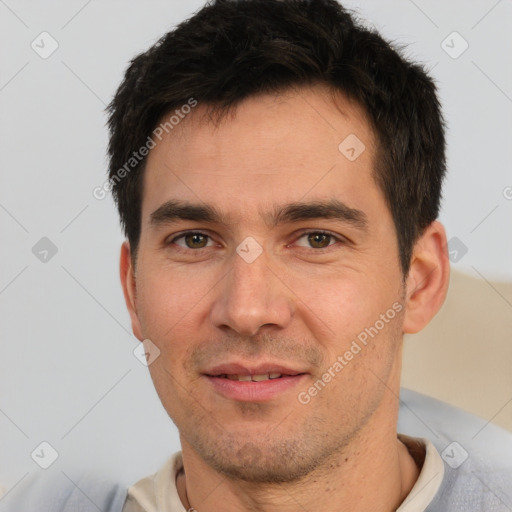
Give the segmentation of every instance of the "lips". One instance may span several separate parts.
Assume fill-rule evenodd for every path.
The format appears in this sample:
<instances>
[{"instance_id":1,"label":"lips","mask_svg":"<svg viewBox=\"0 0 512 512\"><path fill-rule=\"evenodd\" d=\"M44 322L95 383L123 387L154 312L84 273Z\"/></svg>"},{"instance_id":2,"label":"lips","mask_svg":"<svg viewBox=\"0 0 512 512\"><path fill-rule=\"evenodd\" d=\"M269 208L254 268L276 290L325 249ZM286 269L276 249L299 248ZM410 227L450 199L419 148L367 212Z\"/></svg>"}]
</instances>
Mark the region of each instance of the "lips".
<instances>
[{"instance_id":1,"label":"lips","mask_svg":"<svg viewBox=\"0 0 512 512\"><path fill-rule=\"evenodd\" d=\"M277 363L265 363L257 365L245 365L237 363L230 363L216 366L204 372L205 375L212 377L227 378L233 380L247 381L252 380L256 382L279 378L283 376L294 376L306 373L299 369L293 369Z\"/></svg>"},{"instance_id":2,"label":"lips","mask_svg":"<svg viewBox=\"0 0 512 512\"><path fill-rule=\"evenodd\" d=\"M276 363L267 363L256 365L247 365L235 363L218 365L202 373L217 393L228 399L238 401L265 402L276 398L298 385L306 376L306 372L296 368L292 368Z\"/></svg>"},{"instance_id":3,"label":"lips","mask_svg":"<svg viewBox=\"0 0 512 512\"><path fill-rule=\"evenodd\" d=\"M273 379L280 378L284 375L276 371L271 373L257 374L252 375L228 374L219 375L216 377L231 379L229 380L244 381L248 381L259 382Z\"/></svg>"}]
</instances>

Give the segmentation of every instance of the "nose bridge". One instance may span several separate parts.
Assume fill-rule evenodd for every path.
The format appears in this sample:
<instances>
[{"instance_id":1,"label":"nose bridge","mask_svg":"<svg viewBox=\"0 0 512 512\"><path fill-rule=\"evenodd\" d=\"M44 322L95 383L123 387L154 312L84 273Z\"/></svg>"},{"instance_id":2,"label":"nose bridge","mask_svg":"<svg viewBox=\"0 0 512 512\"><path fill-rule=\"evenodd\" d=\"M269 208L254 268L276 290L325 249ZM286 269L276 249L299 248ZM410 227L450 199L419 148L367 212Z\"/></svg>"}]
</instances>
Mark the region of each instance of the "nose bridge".
<instances>
[{"instance_id":1,"label":"nose bridge","mask_svg":"<svg viewBox=\"0 0 512 512\"><path fill-rule=\"evenodd\" d=\"M232 264L231 280L230 284L231 290L229 290L234 301L238 301L239 305L244 307L262 305L267 303L273 284L270 279L271 274L264 254L251 263L245 261L240 257L236 255Z\"/></svg>"},{"instance_id":2,"label":"nose bridge","mask_svg":"<svg viewBox=\"0 0 512 512\"><path fill-rule=\"evenodd\" d=\"M230 328L242 335L250 336L256 334L262 325L274 325L282 328L286 326L290 320L292 313L292 306L286 289L269 267L271 263L263 252L253 260L243 258L243 254L234 253L230 261L231 271L227 274L212 309L212 321L217 327Z\"/></svg>"}]
</instances>

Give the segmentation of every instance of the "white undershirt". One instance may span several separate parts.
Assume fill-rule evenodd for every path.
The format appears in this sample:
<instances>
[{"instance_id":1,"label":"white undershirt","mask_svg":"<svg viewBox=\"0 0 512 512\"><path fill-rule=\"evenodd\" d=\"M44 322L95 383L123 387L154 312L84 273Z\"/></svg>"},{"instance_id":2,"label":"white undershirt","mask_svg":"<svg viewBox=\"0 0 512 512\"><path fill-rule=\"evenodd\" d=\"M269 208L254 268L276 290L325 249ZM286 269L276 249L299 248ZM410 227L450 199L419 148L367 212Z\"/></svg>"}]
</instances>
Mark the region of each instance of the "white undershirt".
<instances>
[{"instance_id":1,"label":"white undershirt","mask_svg":"<svg viewBox=\"0 0 512 512\"><path fill-rule=\"evenodd\" d=\"M410 452L413 450L414 444L421 444L425 452L424 462L418 478L416 482L408 495L396 512L423 512L431 502L435 496L443 480L444 474L444 464L442 459L434 445L426 438L414 438L402 434L398 434L398 438L404 443Z\"/></svg>"}]
</instances>

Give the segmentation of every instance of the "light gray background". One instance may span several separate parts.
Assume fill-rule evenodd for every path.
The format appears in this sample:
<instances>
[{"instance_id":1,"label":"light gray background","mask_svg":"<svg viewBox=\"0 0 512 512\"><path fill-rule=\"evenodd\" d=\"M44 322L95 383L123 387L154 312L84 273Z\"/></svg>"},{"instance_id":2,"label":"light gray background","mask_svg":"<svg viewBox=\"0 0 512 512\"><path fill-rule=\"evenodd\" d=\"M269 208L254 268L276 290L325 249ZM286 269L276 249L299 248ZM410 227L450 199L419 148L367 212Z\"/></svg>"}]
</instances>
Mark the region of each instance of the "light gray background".
<instances>
[{"instance_id":1,"label":"light gray background","mask_svg":"<svg viewBox=\"0 0 512 512\"><path fill-rule=\"evenodd\" d=\"M0 206L1 251L0 290L1 353L0 364L0 482L6 493L28 475L42 471L31 458L31 452L43 441L49 442L60 455L47 471L64 472L71 480L80 468L95 468L128 483L155 470L179 445L177 432L156 397L147 370L131 353L138 344L132 334L118 279L119 249L122 239L112 199L96 200L91 191L105 182L107 135L103 110L113 94L130 59L203 4L199 0L131 1L98 0L57 2L47 1L0 0L0 171L1 175ZM374 0L345 2L389 38L408 45L407 54L426 63L437 80L448 125L448 176L441 218L450 238L457 237L468 250L453 266L485 279L512 279L512 199L512 145L511 1ZM49 32L60 47L45 60L30 47L43 30ZM469 43L469 48L455 60L440 45L455 30ZM48 237L59 250L48 262L39 261L31 249L42 237ZM451 37L447 41L456 53L462 41Z\"/></svg>"}]
</instances>

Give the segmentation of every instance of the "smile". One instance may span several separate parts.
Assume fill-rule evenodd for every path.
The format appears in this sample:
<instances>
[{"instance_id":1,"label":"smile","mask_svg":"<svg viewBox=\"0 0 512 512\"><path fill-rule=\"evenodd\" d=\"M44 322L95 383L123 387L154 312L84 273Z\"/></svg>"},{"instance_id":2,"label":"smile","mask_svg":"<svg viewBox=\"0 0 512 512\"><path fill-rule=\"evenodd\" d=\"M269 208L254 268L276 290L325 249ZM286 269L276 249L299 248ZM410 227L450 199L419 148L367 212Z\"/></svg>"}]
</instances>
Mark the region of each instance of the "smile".
<instances>
[{"instance_id":1,"label":"smile","mask_svg":"<svg viewBox=\"0 0 512 512\"><path fill-rule=\"evenodd\" d=\"M226 374L216 376L222 378L226 378L230 380L241 381L246 381L259 382L267 380L271 380L281 378L283 375L280 373L264 373L266 374L252 375L246 375Z\"/></svg>"}]
</instances>

